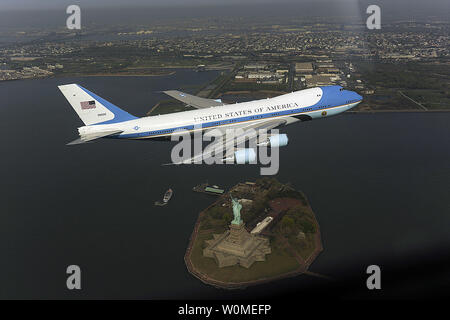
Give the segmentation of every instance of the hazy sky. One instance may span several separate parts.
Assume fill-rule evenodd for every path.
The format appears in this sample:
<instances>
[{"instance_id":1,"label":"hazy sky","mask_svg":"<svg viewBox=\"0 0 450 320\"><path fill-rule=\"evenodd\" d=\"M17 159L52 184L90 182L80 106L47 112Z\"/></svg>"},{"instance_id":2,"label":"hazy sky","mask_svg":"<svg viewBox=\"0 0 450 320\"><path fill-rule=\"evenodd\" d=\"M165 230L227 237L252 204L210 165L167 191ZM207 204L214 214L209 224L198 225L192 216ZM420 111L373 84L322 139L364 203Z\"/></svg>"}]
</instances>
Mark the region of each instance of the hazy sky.
<instances>
[{"instance_id":1,"label":"hazy sky","mask_svg":"<svg viewBox=\"0 0 450 320\"><path fill-rule=\"evenodd\" d=\"M360 22L367 18L366 9L369 4L378 4L381 8L383 21L398 20L408 20L427 21L428 17L434 16L441 20L449 20L450 14L450 0L224 0L90 0L0 0L0 32L8 28L25 28L65 26L67 5L76 4L80 5L83 15L83 20L86 24L93 23L97 25L120 24L133 25L146 25L150 21L169 21L167 19L233 17L248 17L263 20L269 17L283 18L330 17L341 19L343 23L349 23L356 19Z\"/></svg>"},{"instance_id":2,"label":"hazy sky","mask_svg":"<svg viewBox=\"0 0 450 320\"><path fill-rule=\"evenodd\" d=\"M71 4L78 4L85 7L109 7L152 6L188 6L207 5L211 6L218 5L259 5L280 3L300 5L309 3L326 2L330 2L330 0L238 0L0 0L0 10L13 9L42 9L57 8ZM333 0L332 2L358 5L359 2L374 4L380 3L386 6L394 7L398 10L402 10L402 6L406 8L413 6L431 8L435 7L437 10L450 9L450 0L370 0Z\"/></svg>"}]
</instances>

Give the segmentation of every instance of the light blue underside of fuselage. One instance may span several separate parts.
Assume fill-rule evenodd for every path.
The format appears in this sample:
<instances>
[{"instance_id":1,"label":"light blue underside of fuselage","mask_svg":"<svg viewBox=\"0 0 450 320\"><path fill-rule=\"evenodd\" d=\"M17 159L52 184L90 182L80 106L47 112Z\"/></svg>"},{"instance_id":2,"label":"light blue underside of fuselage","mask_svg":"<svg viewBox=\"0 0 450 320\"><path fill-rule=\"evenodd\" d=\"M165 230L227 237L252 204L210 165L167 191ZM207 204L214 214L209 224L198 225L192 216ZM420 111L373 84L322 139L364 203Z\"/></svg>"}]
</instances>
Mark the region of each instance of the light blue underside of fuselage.
<instances>
[{"instance_id":1,"label":"light blue underside of fuselage","mask_svg":"<svg viewBox=\"0 0 450 320\"><path fill-rule=\"evenodd\" d=\"M132 139L141 138L150 138L157 136L169 135L177 130L182 130L207 129L213 127L218 127L233 124L239 124L240 122L253 121L277 117L288 116L295 116L301 114L306 114L314 118L321 115L317 111L327 109L331 109L326 115L333 115L342 112L337 110L335 113L331 110L334 108L356 103L362 100L362 97L356 93L351 91L341 91L341 86L327 86L322 88L322 97L316 104L307 107L273 112L224 120L214 121L199 124L187 125L178 127L128 134L123 134L115 136L111 136L110 138Z\"/></svg>"}]
</instances>

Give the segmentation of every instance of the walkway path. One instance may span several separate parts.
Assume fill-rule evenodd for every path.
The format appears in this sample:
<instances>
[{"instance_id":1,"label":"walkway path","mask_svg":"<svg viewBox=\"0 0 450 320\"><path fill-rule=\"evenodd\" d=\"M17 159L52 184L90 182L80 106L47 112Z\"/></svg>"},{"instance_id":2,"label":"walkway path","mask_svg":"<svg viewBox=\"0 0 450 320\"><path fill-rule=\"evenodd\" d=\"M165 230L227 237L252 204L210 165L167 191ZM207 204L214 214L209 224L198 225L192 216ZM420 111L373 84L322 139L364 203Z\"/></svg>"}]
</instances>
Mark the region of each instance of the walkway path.
<instances>
[{"instance_id":1,"label":"walkway path","mask_svg":"<svg viewBox=\"0 0 450 320\"><path fill-rule=\"evenodd\" d=\"M401 91L399 90L398 92L404 97L421 107L423 110L428 111L428 109L420 103L407 96Z\"/></svg>"}]
</instances>

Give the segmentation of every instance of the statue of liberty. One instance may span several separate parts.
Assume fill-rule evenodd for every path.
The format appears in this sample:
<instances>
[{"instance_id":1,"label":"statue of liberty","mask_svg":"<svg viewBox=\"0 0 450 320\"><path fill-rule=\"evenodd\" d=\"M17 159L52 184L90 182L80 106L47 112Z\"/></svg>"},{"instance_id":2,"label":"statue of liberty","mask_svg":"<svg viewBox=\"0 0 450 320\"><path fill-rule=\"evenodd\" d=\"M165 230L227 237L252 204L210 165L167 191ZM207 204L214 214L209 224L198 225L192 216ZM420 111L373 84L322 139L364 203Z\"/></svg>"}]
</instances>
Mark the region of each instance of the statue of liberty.
<instances>
[{"instance_id":1,"label":"statue of liberty","mask_svg":"<svg viewBox=\"0 0 450 320\"><path fill-rule=\"evenodd\" d=\"M240 225L242 222L240 211L242 208L242 206L236 198L235 197L234 199L230 193L230 197L232 201L233 211L234 218L231 223L236 225Z\"/></svg>"}]
</instances>

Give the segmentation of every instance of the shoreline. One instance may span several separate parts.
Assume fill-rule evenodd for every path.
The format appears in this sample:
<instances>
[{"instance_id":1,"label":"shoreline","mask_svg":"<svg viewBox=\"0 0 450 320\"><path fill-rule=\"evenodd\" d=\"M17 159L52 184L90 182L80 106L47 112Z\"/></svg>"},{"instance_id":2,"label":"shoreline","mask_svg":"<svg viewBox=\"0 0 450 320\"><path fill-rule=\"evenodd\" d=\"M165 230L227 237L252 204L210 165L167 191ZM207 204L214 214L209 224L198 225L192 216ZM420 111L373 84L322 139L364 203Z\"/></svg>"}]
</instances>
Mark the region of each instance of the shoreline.
<instances>
[{"instance_id":1,"label":"shoreline","mask_svg":"<svg viewBox=\"0 0 450 320\"><path fill-rule=\"evenodd\" d=\"M108 73L86 74L63 74L48 76L49 77L31 78L15 79L1 80L0 84L4 82L18 81L33 80L41 80L55 78L85 77L154 77L171 76L177 73L177 71L172 69L192 69L192 67L164 67L167 69L172 71L159 74L132 73L128 74L122 73ZM399 110L391 109L360 110L349 110L345 113L357 114L384 113L445 113L450 112L450 108L448 109L398 109ZM252 91L245 91L235 91L237 92L229 91L221 94L220 96L230 94L230 95L235 94L247 94L252 93ZM267 90L261 90L257 92L266 93L282 93L278 91Z\"/></svg>"},{"instance_id":2,"label":"shoreline","mask_svg":"<svg viewBox=\"0 0 450 320\"><path fill-rule=\"evenodd\" d=\"M63 75L53 76L56 78L77 77L134 77L151 77L168 76L176 74L176 71L166 72L168 73L155 74L135 73L126 74L122 73L114 74L107 73L103 74L102 73L92 74L73 74Z\"/></svg>"},{"instance_id":3,"label":"shoreline","mask_svg":"<svg viewBox=\"0 0 450 320\"><path fill-rule=\"evenodd\" d=\"M62 78L83 77L153 77L170 76L176 74L176 71L171 71L171 72L159 74L141 74L137 73L129 74L64 74L48 76L49 77L28 78L14 79L0 80L0 84L4 82L20 81L35 80L42 80L55 78L59 78L64 79Z\"/></svg>"}]
</instances>

